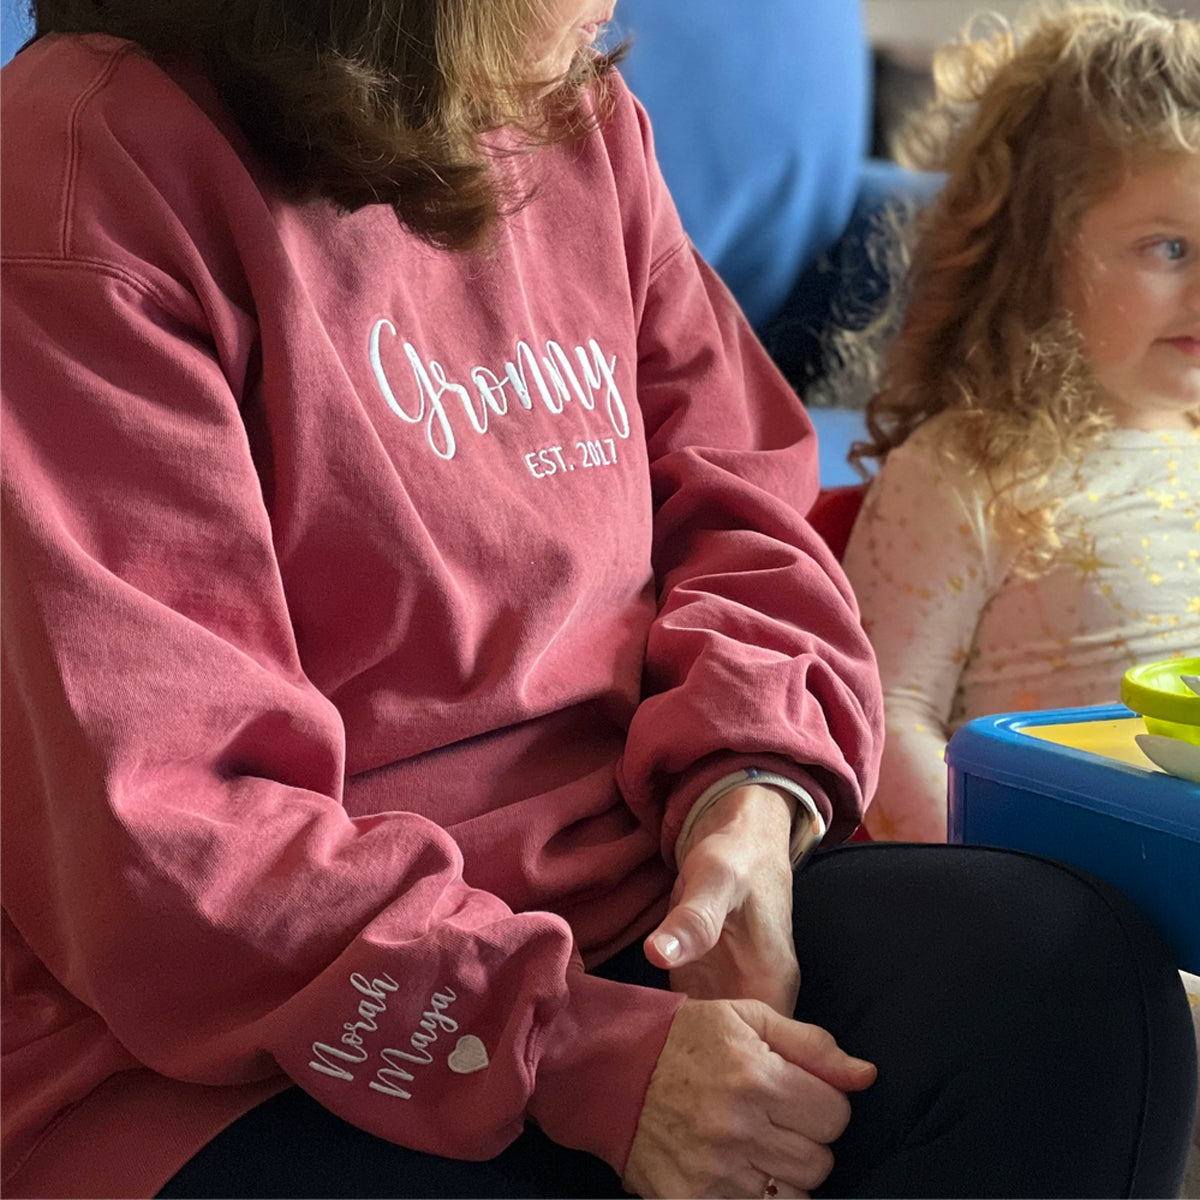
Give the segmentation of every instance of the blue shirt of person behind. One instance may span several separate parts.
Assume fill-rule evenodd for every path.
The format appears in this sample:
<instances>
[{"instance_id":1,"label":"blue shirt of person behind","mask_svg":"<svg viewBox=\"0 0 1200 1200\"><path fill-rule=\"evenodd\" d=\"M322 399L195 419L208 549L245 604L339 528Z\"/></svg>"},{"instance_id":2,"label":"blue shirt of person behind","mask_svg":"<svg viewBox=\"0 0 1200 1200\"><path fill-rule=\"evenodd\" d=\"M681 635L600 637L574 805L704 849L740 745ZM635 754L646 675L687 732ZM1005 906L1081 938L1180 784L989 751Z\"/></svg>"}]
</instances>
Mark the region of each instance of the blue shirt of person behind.
<instances>
[{"instance_id":1,"label":"blue shirt of person behind","mask_svg":"<svg viewBox=\"0 0 1200 1200\"><path fill-rule=\"evenodd\" d=\"M0 65L6 64L32 34L33 24L28 8L27 0L0 0Z\"/></svg>"},{"instance_id":2,"label":"blue shirt of person behind","mask_svg":"<svg viewBox=\"0 0 1200 1200\"><path fill-rule=\"evenodd\" d=\"M840 238L853 212L871 132L871 59L860 0L619 0L613 32L632 35L633 45L621 71L650 114L659 160L688 234L734 293L752 323L760 329L781 309L800 273Z\"/></svg>"}]
</instances>

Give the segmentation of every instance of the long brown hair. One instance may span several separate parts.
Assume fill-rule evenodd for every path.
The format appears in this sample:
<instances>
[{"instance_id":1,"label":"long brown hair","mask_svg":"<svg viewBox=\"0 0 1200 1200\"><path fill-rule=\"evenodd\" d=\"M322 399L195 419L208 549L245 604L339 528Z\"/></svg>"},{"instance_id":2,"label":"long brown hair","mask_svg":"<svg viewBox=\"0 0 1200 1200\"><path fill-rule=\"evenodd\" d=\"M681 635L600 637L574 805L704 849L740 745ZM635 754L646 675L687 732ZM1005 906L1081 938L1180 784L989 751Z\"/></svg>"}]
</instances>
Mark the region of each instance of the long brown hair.
<instances>
[{"instance_id":1,"label":"long brown hair","mask_svg":"<svg viewBox=\"0 0 1200 1200\"><path fill-rule=\"evenodd\" d=\"M1067 456L1094 439L1106 424L1093 402L1094 387L1081 342L1061 303L1061 275L1085 209L1118 187L1125 174L1163 155L1200 152L1200 24L1168 17L1138 0L1060 0L1026 9L1021 19L942 49L935 58L936 98L904 138L904 158L913 165L946 171L945 187L914 224L899 332L884 355L879 388L867 406L868 439L852 448L853 460L881 459L936 414L939 449L992 481L994 493L1013 492L1020 483L1039 484ZM1048 529L1046 512L1035 503L1022 513L1014 500L1000 520L1026 534Z\"/></svg>"},{"instance_id":2,"label":"long brown hair","mask_svg":"<svg viewBox=\"0 0 1200 1200\"><path fill-rule=\"evenodd\" d=\"M563 80L529 80L528 44L540 13L539 0L33 0L37 32L100 32L133 40L154 56L184 56L202 64L257 151L276 169L288 193L299 200L324 196L349 211L374 203L389 203L407 228L434 245L465 249L482 243L498 217L528 199L491 169L496 152L485 135L504 128L509 150L578 137L601 116L606 93L600 83L619 54L580 53Z\"/></svg>"}]
</instances>

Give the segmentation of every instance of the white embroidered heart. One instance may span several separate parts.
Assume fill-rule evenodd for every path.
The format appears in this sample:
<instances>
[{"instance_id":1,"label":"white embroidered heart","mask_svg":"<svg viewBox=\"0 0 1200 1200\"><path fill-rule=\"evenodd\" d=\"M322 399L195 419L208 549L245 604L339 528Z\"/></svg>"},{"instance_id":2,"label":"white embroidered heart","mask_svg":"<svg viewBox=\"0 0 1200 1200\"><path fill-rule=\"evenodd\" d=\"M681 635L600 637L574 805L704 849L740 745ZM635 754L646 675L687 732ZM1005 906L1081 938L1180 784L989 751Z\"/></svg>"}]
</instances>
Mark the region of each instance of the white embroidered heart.
<instances>
[{"instance_id":1,"label":"white embroidered heart","mask_svg":"<svg viewBox=\"0 0 1200 1200\"><path fill-rule=\"evenodd\" d=\"M478 1037L468 1034L460 1038L447 1060L450 1070L460 1074L470 1074L486 1068L489 1064L488 1054L482 1042Z\"/></svg>"}]
</instances>

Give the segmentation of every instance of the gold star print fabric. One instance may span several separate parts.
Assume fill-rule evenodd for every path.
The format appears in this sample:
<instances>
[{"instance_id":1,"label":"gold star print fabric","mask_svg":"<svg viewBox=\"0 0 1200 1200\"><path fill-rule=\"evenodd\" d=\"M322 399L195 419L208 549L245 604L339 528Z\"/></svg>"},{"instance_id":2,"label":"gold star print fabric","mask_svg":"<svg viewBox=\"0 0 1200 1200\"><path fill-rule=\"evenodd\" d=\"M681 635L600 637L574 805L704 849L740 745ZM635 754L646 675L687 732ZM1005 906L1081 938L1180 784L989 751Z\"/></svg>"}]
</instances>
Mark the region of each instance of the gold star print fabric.
<instances>
[{"instance_id":1,"label":"gold star print fabric","mask_svg":"<svg viewBox=\"0 0 1200 1200\"><path fill-rule=\"evenodd\" d=\"M1052 476L1046 492L1060 502L1055 524L1063 545L1048 564L1031 574L1018 569L1018 547L998 536L987 514L985 483L949 462L934 445L935 427L931 422L890 455L870 489L843 559L879 660L884 687L887 736L879 788L866 818L867 829L876 839L942 841L946 833L946 772L942 756L949 737L962 722L987 714L1118 702L1121 675L1135 663L1200 653L1200 432L1111 431L1077 463L1066 465Z\"/></svg>"}]
</instances>

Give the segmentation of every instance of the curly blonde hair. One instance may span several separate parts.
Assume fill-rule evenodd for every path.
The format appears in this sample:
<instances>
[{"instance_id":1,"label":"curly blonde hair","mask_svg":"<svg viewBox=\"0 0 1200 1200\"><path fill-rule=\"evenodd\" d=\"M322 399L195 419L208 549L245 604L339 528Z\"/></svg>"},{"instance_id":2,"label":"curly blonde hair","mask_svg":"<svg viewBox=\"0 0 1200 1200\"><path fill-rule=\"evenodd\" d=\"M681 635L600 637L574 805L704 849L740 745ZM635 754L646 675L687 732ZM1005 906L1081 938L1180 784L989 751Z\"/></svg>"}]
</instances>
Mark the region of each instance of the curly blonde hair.
<instances>
[{"instance_id":1,"label":"curly blonde hair","mask_svg":"<svg viewBox=\"0 0 1200 1200\"><path fill-rule=\"evenodd\" d=\"M1200 152L1200 25L1132 0L1061 0L1029 7L1012 27L1002 21L938 52L934 61L935 98L901 143L908 164L946 172L945 186L905 237L907 270L896 297L904 311L881 364L878 388L866 408L868 439L853 446L851 460L882 459L928 419L944 413L936 427L938 450L991 481L993 519L1020 534L1052 533L1052 505L1030 500L1058 464L1096 439L1107 423L1096 407L1090 368L1059 293L1067 256L1085 209L1117 188L1128 173L1172 154Z\"/></svg>"},{"instance_id":2,"label":"curly blonde hair","mask_svg":"<svg viewBox=\"0 0 1200 1200\"><path fill-rule=\"evenodd\" d=\"M53 32L101 32L135 41L153 55L194 60L206 70L256 150L276 170L287 192L296 199L328 198L349 212L374 202L390 204L404 225L433 245L470 249L483 243L499 217L529 199L513 173L492 170L497 155L580 136L602 119L608 94L600 83L624 49L603 55L582 51L561 80L529 79L529 47L545 15L545 0L30 0L38 36ZM504 151L488 135L506 129Z\"/></svg>"}]
</instances>

